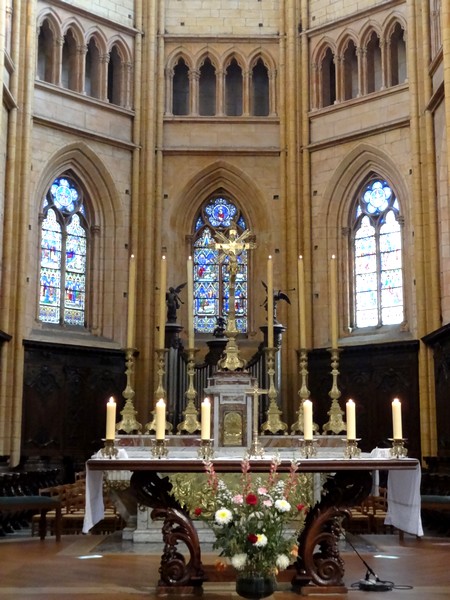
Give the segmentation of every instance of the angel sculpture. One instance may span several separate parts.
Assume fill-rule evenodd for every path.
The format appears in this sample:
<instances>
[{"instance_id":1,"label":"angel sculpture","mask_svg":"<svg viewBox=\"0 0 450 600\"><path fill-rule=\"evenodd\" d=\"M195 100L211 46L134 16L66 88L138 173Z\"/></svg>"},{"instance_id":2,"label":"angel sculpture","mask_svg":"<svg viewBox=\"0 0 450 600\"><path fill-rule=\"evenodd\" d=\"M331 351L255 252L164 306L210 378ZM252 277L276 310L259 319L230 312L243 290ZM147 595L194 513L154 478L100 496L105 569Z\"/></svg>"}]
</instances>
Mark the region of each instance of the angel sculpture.
<instances>
[{"instance_id":1,"label":"angel sculpture","mask_svg":"<svg viewBox=\"0 0 450 600\"><path fill-rule=\"evenodd\" d=\"M273 322L278 324L277 317L277 304L280 300L284 300L289 304L291 304L289 297L285 293L279 290L273 293ZM266 293L266 297L262 305L267 312L268 304L267 292L268 290L267 285L263 280L261 282L265 289Z\"/></svg>"},{"instance_id":2,"label":"angel sculpture","mask_svg":"<svg viewBox=\"0 0 450 600\"><path fill-rule=\"evenodd\" d=\"M175 287L169 287L169 291L166 294L167 316L167 323L175 323L177 318L177 311L180 307L180 304L184 304L179 295L182 289L186 286L186 282Z\"/></svg>"}]
</instances>

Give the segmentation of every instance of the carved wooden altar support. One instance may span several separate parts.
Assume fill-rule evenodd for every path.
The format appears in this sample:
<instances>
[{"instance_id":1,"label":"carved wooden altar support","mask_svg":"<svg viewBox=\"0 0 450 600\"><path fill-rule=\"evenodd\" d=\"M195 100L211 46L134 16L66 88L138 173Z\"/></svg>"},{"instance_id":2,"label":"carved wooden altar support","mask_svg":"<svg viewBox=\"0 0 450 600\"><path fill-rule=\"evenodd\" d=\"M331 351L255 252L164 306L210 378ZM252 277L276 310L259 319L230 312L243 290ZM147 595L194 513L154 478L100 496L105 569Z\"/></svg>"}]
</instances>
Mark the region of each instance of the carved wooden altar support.
<instances>
[{"instance_id":1,"label":"carved wooden altar support","mask_svg":"<svg viewBox=\"0 0 450 600\"><path fill-rule=\"evenodd\" d=\"M347 589L343 579L345 571L338 544L342 520L350 515L348 509L352 504L359 503L369 495L372 485L372 472L380 470L415 470L418 464L417 459L327 459L315 458L298 460L298 472L309 473L329 473L330 477L326 480L321 500L309 511L304 528L299 538L299 554L295 565L296 573L292 581L293 588L303 594L312 593L346 593ZM88 470L128 470L132 472L130 486L139 503L152 508L152 518L162 518L163 553L161 557L159 591L181 589L197 594L204 580L200 543L196 529L189 515L170 493L171 485L165 473L184 472L188 473L204 472L204 466L201 460L169 458L156 460L138 459L122 459L116 460L90 459L87 464ZM239 473L241 469L241 459L213 459L216 473ZM268 473L271 465L271 459L258 459L250 461L250 471ZM282 460L278 467L278 472L289 472L291 460ZM188 559L177 549L181 541L186 547L190 555Z\"/></svg>"}]
</instances>

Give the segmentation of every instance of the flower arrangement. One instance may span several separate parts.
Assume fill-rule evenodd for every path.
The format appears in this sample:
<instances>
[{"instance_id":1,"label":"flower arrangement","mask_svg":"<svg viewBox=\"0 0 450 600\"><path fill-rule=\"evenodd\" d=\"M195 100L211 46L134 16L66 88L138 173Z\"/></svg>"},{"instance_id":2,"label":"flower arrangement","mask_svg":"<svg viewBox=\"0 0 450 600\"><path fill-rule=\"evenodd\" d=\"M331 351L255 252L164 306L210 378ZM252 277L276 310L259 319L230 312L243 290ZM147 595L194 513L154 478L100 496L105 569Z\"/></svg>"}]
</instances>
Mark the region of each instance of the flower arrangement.
<instances>
[{"instance_id":1,"label":"flower arrangement","mask_svg":"<svg viewBox=\"0 0 450 600\"><path fill-rule=\"evenodd\" d=\"M301 477L297 472L296 462L291 463L290 472L284 477L277 472L278 461L274 459L271 464L270 473L264 477L252 477L248 460L243 460L241 479L233 489L218 477L211 462L205 463L207 472L211 503L207 508L199 506L195 508L194 514L207 522L214 532L216 537L214 548L221 549L221 555L229 558L232 565L237 571L245 575L264 574L276 575L278 571L286 569L297 557L297 540L304 523L306 512L306 505L300 501L304 496L301 487Z\"/></svg>"}]
</instances>

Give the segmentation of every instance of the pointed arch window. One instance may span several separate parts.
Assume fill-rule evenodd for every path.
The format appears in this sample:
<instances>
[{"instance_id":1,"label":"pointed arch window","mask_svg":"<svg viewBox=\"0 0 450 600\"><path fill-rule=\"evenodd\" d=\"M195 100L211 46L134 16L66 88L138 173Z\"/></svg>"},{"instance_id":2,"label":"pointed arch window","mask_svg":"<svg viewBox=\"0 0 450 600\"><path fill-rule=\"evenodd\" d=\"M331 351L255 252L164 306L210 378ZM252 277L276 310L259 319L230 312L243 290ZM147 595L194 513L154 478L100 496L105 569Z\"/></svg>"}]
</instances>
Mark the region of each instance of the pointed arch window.
<instances>
[{"instance_id":1,"label":"pointed arch window","mask_svg":"<svg viewBox=\"0 0 450 600\"><path fill-rule=\"evenodd\" d=\"M233 58L228 66L226 70L225 83L225 94L226 116L242 116L243 94L243 79L242 70L236 59Z\"/></svg>"},{"instance_id":2,"label":"pointed arch window","mask_svg":"<svg viewBox=\"0 0 450 600\"><path fill-rule=\"evenodd\" d=\"M268 70L262 59L259 58L252 70L252 114L255 116L267 116L269 113L269 81Z\"/></svg>"},{"instance_id":3,"label":"pointed arch window","mask_svg":"<svg viewBox=\"0 0 450 600\"><path fill-rule=\"evenodd\" d=\"M402 236L399 212L399 203L390 185L384 180L377 177L371 180L364 188L358 200L354 216L353 230L354 324L357 328L397 324L404 322L402 251Z\"/></svg>"},{"instance_id":4,"label":"pointed arch window","mask_svg":"<svg viewBox=\"0 0 450 600\"><path fill-rule=\"evenodd\" d=\"M183 58L180 58L177 64L175 65L173 73L173 86L172 109L174 115L189 115L189 69Z\"/></svg>"},{"instance_id":5,"label":"pointed arch window","mask_svg":"<svg viewBox=\"0 0 450 600\"><path fill-rule=\"evenodd\" d=\"M247 229L245 220L237 206L223 195L216 195L202 207L195 223L195 233L193 247L194 279L194 330L199 333L213 333L219 317L227 318L229 307L229 270L227 257L220 263L219 251L215 249L215 232L219 231L226 235L232 224L236 225L239 235ZM247 332L248 320L248 253L244 250L238 257L238 270L236 278L235 299L235 309L236 327L241 334Z\"/></svg>"},{"instance_id":6,"label":"pointed arch window","mask_svg":"<svg viewBox=\"0 0 450 600\"><path fill-rule=\"evenodd\" d=\"M38 38L38 53L37 70L39 79L46 82L55 83L55 36L48 19L45 19L40 28Z\"/></svg>"},{"instance_id":7,"label":"pointed arch window","mask_svg":"<svg viewBox=\"0 0 450 600\"><path fill-rule=\"evenodd\" d=\"M46 323L84 327L86 318L86 277L88 234L87 220L81 189L73 179L68 176L63 176L54 180L44 200L41 234L40 285L39 312L39 320Z\"/></svg>"}]
</instances>

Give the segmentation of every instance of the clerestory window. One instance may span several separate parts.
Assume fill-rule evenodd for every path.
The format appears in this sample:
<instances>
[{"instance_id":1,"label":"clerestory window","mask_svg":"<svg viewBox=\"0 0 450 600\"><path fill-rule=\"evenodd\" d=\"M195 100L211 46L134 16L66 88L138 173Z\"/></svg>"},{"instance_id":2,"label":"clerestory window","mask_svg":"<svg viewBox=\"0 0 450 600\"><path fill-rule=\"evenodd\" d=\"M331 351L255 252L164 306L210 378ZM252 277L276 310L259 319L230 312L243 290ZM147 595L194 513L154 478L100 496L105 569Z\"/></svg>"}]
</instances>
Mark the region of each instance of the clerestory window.
<instances>
[{"instance_id":1,"label":"clerestory window","mask_svg":"<svg viewBox=\"0 0 450 600\"><path fill-rule=\"evenodd\" d=\"M45 198L43 206L43 219L41 227L40 288L39 301L39 320L46 323L84 327L86 319L86 280L88 237L88 230L85 206L83 202L83 194L78 184L69 176L64 175L54 180Z\"/></svg>"},{"instance_id":2,"label":"clerestory window","mask_svg":"<svg viewBox=\"0 0 450 600\"><path fill-rule=\"evenodd\" d=\"M402 234L399 216L399 203L389 183L378 177L374 177L365 186L357 201L353 219L353 258L354 296L354 325L358 328L397 324L404 322L402 250Z\"/></svg>"}]
</instances>

